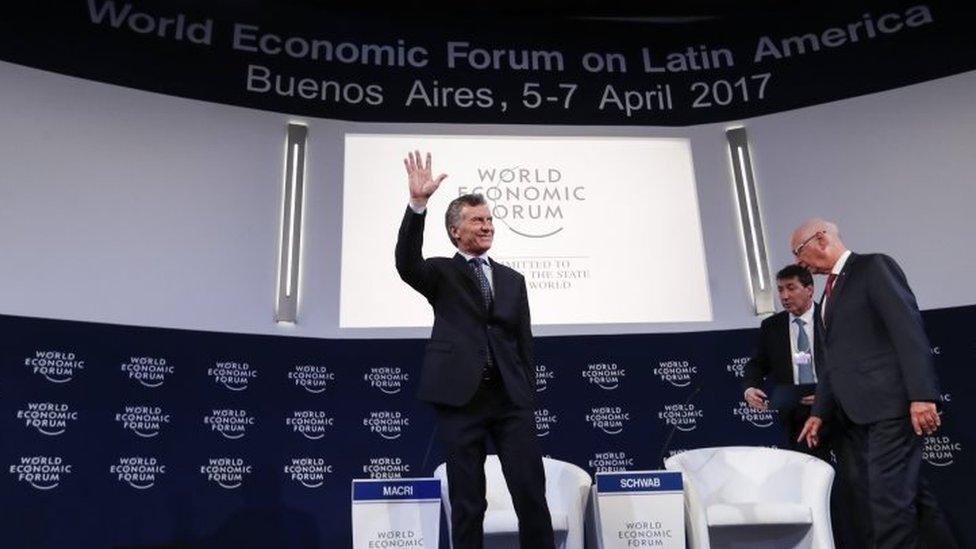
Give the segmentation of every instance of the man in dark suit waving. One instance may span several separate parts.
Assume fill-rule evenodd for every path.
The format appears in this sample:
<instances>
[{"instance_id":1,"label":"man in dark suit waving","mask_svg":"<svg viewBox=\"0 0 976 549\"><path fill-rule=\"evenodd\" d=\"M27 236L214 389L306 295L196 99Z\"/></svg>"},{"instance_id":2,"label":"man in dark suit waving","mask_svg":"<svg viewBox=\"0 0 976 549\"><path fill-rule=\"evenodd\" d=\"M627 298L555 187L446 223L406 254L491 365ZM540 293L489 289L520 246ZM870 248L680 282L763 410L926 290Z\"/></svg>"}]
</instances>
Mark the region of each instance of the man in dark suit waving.
<instances>
[{"instance_id":1,"label":"man in dark suit waving","mask_svg":"<svg viewBox=\"0 0 976 549\"><path fill-rule=\"evenodd\" d=\"M811 273L806 269L797 265L789 265L778 272L776 276L778 295L784 310L763 320L755 353L745 367L743 383L745 401L754 409L765 410L771 405L778 410L779 418L786 431L788 448L812 454L829 462L829 448L825 443L812 448L795 441L809 414L814 401L813 390L817 381L817 356L819 323L816 319L813 297L814 282ZM764 380L770 382L769 396L763 389Z\"/></svg>"},{"instance_id":2,"label":"man in dark suit waving","mask_svg":"<svg viewBox=\"0 0 976 549\"><path fill-rule=\"evenodd\" d=\"M864 547L901 549L919 547L920 520L927 547L954 547L938 505L919 475L922 453L922 436L934 433L941 424L935 401L940 397L929 344L915 298L901 269L893 259L883 254L856 255L847 250L840 238L836 224L814 218L795 229L790 243L798 264L820 274L829 274L821 306L826 369L822 368L812 414L798 437L812 446L817 445L823 416L833 411L836 416L838 461L849 479L860 484L855 493L868 501L850 502L852 509L868 509L870 521L861 528Z\"/></svg>"},{"instance_id":3,"label":"man in dark suit waving","mask_svg":"<svg viewBox=\"0 0 976 549\"><path fill-rule=\"evenodd\" d=\"M497 452L519 521L520 544L523 549L552 548L554 543L550 514L546 503L544 471L534 423L534 363L527 289L521 274L488 258L494 232L490 210L482 195L463 195L450 202L444 221L450 239L459 251L452 257L422 258L423 234L427 202L447 175L432 176L430 153L423 160L418 150L403 161L408 175L410 201L400 227L395 253L397 270L403 280L429 300L435 315L431 338L427 345L419 382L418 398L434 405L445 455L452 512L452 533L454 549L481 548L483 543L483 521L486 508L484 465L487 439L491 439Z\"/></svg>"}]
</instances>

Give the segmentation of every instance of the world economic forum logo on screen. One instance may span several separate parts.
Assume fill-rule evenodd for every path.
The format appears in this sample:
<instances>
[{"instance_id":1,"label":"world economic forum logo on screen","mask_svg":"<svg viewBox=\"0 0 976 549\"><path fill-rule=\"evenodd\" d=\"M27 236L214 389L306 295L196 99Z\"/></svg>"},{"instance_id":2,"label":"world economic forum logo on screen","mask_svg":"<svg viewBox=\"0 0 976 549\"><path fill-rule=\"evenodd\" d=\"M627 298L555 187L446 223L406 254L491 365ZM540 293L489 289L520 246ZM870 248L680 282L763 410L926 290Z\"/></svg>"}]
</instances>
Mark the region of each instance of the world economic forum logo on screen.
<instances>
[{"instance_id":1,"label":"world economic forum logo on screen","mask_svg":"<svg viewBox=\"0 0 976 549\"><path fill-rule=\"evenodd\" d=\"M518 236L534 239L548 238L561 232L565 227L573 205L586 201L586 186L579 181L575 181L556 166L487 165L477 167L474 179L478 184L459 187L457 194L480 193L491 203L493 220Z\"/></svg>"}]
</instances>

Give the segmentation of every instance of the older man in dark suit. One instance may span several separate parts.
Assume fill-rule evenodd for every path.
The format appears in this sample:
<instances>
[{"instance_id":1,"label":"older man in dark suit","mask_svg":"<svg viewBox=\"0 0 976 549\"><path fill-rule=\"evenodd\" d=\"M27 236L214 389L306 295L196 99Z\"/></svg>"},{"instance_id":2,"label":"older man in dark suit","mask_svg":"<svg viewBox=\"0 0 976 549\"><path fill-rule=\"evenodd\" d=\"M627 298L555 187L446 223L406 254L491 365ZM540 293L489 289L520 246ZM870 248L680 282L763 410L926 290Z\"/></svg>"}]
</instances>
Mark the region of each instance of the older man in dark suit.
<instances>
[{"instance_id":1,"label":"older man in dark suit","mask_svg":"<svg viewBox=\"0 0 976 549\"><path fill-rule=\"evenodd\" d=\"M798 263L816 273L829 275L821 305L825 361L812 413L798 437L812 446L817 445L823 416L833 411L836 415L838 460L847 477L858 484L855 494L860 501L849 502L852 512L867 508L869 519L861 529L864 547L901 549L923 547L950 547L955 546L938 505L919 474L922 450L922 436L934 433L941 424L936 405L939 393L928 341L916 301L902 270L892 258L881 254L854 255L843 245L836 224L820 219L811 219L796 228L790 242Z\"/></svg>"},{"instance_id":2,"label":"older man in dark suit","mask_svg":"<svg viewBox=\"0 0 976 549\"><path fill-rule=\"evenodd\" d=\"M401 224L395 253L397 269L402 279L429 300L434 312L434 323L420 375L418 397L433 404L445 453L452 510L452 535L455 549L481 548L483 541L483 521L486 508L484 464L488 438L494 443L519 521L520 544L523 549L552 548L554 543L550 514L546 503L544 471L534 423L534 365L529 307L524 276L488 257L494 233L490 209L481 195L464 195L453 200L447 209L445 223L449 238L459 251L452 257L422 258L423 233L427 202L447 175L432 176L430 153L424 162L418 150L404 159L411 199Z\"/></svg>"}]
</instances>

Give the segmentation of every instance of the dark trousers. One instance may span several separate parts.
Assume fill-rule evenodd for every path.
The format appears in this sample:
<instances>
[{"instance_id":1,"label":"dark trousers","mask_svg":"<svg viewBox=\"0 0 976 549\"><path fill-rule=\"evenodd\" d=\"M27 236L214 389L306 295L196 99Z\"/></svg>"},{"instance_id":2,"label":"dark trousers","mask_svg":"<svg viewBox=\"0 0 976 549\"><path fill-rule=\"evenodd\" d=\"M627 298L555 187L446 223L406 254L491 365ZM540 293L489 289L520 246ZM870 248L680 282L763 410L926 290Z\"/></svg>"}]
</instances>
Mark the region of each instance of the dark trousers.
<instances>
[{"instance_id":1,"label":"dark trousers","mask_svg":"<svg viewBox=\"0 0 976 549\"><path fill-rule=\"evenodd\" d=\"M920 474L922 447L922 439L915 434L907 416L861 425L855 424L838 408L835 440L838 463L849 485L844 497L846 510L855 517L857 543L859 547L883 549L944 548L950 549L957 547L937 500Z\"/></svg>"},{"instance_id":2,"label":"dark trousers","mask_svg":"<svg viewBox=\"0 0 976 549\"><path fill-rule=\"evenodd\" d=\"M545 497L545 478L540 450L535 431L534 413L532 409L517 408L508 397L500 379L496 376L495 381L485 381L470 402L461 407L435 406L440 437L444 449L449 488L453 549L480 549L483 545L483 522L486 509L484 464L487 452L486 445L489 438L495 446L519 522L520 546L524 549L554 549L554 538L550 515Z\"/></svg>"},{"instance_id":3,"label":"dark trousers","mask_svg":"<svg viewBox=\"0 0 976 549\"><path fill-rule=\"evenodd\" d=\"M820 444L813 448L808 447L805 441L797 442L797 438L810 414L811 406L799 404L792 408L780 410L780 421L784 424L787 440L785 448L814 456L828 463L832 462L830 452L832 447L831 440L832 425L825 421L821 428L819 435L820 439Z\"/></svg>"}]
</instances>

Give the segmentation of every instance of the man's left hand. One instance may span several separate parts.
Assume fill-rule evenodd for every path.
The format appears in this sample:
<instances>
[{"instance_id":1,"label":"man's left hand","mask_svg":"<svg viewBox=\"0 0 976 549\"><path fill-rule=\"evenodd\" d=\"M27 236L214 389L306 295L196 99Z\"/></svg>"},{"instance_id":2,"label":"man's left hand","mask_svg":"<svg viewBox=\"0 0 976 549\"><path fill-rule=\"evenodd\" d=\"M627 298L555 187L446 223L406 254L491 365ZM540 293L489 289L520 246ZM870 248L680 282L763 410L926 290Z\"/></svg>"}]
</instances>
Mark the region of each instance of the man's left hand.
<instances>
[{"instance_id":1,"label":"man's left hand","mask_svg":"<svg viewBox=\"0 0 976 549\"><path fill-rule=\"evenodd\" d=\"M934 402L922 401L912 401L910 404L910 412L911 422L914 430L917 435L930 435L936 431L941 424L941 420Z\"/></svg>"}]
</instances>

